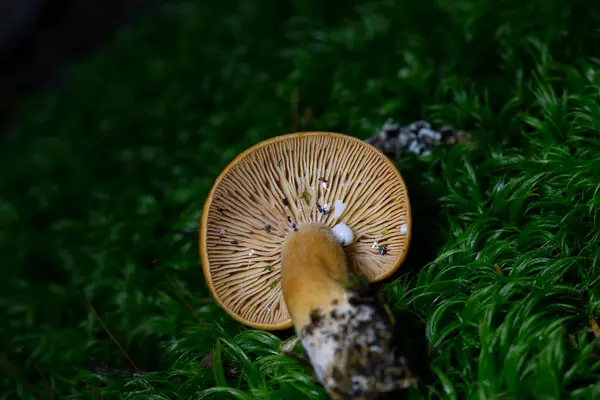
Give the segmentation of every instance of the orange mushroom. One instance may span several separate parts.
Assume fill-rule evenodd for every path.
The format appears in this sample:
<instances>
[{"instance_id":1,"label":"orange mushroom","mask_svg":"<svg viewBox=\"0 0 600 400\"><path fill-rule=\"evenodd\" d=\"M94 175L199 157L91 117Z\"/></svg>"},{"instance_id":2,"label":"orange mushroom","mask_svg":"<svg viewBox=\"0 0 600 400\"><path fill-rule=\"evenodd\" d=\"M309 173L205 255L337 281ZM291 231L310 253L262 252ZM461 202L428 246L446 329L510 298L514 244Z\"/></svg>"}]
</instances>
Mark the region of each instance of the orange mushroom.
<instances>
[{"instance_id":1,"label":"orange mushroom","mask_svg":"<svg viewBox=\"0 0 600 400\"><path fill-rule=\"evenodd\" d=\"M406 256L411 236L411 215L408 194L402 177L392 162L372 145L347 135L324 132L306 132L285 135L266 140L245 151L229 164L217 179L204 206L201 220L199 245L204 276L215 300L231 317L250 327L267 330L279 330L294 327L319 380L332 396L352 394L356 396L404 387L414 381L402 357L397 357L392 340L392 320L382 304L353 285L352 277L359 274L374 282L387 278L399 268Z\"/></svg>"}]
</instances>

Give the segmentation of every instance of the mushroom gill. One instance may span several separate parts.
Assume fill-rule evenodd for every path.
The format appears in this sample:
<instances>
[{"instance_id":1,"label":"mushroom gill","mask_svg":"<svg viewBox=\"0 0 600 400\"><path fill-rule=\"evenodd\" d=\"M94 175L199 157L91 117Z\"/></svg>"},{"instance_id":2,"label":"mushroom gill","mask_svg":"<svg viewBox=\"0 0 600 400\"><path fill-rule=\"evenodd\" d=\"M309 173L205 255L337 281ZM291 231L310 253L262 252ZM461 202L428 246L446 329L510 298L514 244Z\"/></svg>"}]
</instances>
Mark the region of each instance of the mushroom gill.
<instances>
[{"instance_id":1,"label":"mushroom gill","mask_svg":"<svg viewBox=\"0 0 600 400\"><path fill-rule=\"evenodd\" d=\"M233 317L246 325L271 330L292 327L291 319L283 297L280 281L282 244L290 232L295 231L300 224L320 222L330 228L343 221L354 232L354 242L344 248L350 270L366 276L371 282L381 280L391 275L403 261L409 244L411 231L410 206L404 182L393 164L383 154L367 143L347 135L319 132L311 132L280 136L260 143L241 154L219 176L206 203L202 216L200 246L203 267L208 284L217 302Z\"/></svg>"}]
</instances>

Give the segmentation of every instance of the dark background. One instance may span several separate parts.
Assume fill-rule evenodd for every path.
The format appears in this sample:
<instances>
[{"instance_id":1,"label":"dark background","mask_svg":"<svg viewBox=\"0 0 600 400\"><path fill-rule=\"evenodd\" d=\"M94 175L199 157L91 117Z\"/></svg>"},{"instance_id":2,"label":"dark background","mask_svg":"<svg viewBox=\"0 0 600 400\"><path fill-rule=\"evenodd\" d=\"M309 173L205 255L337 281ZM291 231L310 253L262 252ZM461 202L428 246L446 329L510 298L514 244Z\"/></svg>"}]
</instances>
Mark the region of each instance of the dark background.
<instances>
[{"instance_id":1,"label":"dark background","mask_svg":"<svg viewBox=\"0 0 600 400\"><path fill-rule=\"evenodd\" d=\"M142 13L163 0L0 0L0 134L4 133L11 120L12 114L21 97L32 90L57 87L62 80L65 65L70 61L91 54L108 42L117 29L133 21Z\"/></svg>"}]
</instances>

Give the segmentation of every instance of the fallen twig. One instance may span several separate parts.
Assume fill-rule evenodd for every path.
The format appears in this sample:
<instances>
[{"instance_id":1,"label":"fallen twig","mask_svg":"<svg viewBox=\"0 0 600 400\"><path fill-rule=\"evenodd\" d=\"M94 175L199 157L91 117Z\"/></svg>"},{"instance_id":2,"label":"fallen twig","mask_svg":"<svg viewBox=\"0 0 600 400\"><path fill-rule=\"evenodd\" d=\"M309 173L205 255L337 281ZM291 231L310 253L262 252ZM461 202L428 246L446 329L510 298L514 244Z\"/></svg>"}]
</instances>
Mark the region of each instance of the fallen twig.
<instances>
[{"instance_id":1,"label":"fallen twig","mask_svg":"<svg viewBox=\"0 0 600 400\"><path fill-rule=\"evenodd\" d=\"M293 88L291 95L291 106L292 128L292 132L297 132L299 128L299 92L298 88Z\"/></svg>"},{"instance_id":2,"label":"fallen twig","mask_svg":"<svg viewBox=\"0 0 600 400\"><path fill-rule=\"evenodd\" d=\"M163 267L159 264L158 260L154 259L153 263L169 281L182 300L186 306L190 311L195 319L204 327L206 327L205 321L202 321L196 311L187 300L184 294L174 280Z\"/></svg>"},{"instance_id":3,"label":"fallen twig","mask_svg":"<svg viewBox=\"0 0 600 400\"><path fill-rule=\"evenodd\" d=\"M596 339L596 344L599 349L600 349L600 326L594 316L590 316L589 320L591 329L590 327L592 333Z\"/></svg>"},{"instance_id":4,"label":"fallen twig","mask_svg":"<svg viewBox=\"0 0 600 400\"><path fill-rule=\"evenodd\" d=\"M104 323L99 315L91 303L82 285L80 285L80 289L82 293L85 298L87 306L92 312L95 318L101 325L105 331L120 350L123 355L128 361L130 363L134 370L138 370L138 367L122 346L118 340L114 337L108 328Z\"/></svg>"},{"instance_id":5,"label":"fallen twig","mask_svg":"<svg viewBox=\"0 0 600 400\"><path fill-rule=\"evenodd\" d=\"M14 377L19 379L25 383L25 384L34 395L40 399L44 399L44 397L33 384L24 377L20 373L17 367L12 364L8 359L8 357L3 353L1 357L3 367L5 371Z\"/></svg>"},{"instance_id":6,"label":"fallen twig","mask_svg":"<svg viewBox=\"0 0 600 400\"><path fill-rule=\"evenodd\" d=\"M309 107L308 107L304 109L304 125L307 126L312 122L312 109Z\"/></svg>"},{"instance_id":7,"label":"fallen twig","mask_svg":"<svg viewBox=\"0 0 600 400\"><path fill-rule=\"evenodd\" d=\"M54 400L54 393L45 375L39 366L37 362L31 353L28 352L26 348L22 349L24 353L29 354L29 357L28 357L31 361L34 367L42 379L43 382L47 392L51 400Z\"/></svg>"},{"instance_id":8,"label":"fallen twig","mask_svg":"<svg viewBox=\"0 0 600 400\"><path fill-rule=\"evenodd\" d=\"M110 377L125 378L135 377L139 377L144 376L145 372L137 370L138 371L130 371L112 368L104 367L94 362L90 362L89 369L93 372L99 375Z\"/></svg>"},{"instance_id":9,"label":"fallen twig","mask_svg":"<svg viewBox=\"0 0 600 400\"><path fill-rule=\"evenodd\" d=\"M504 274L503 270L501 268L498 264L494 264L494 268L497 275L503 276Z\"/></svg>"},{"instance_id":10,"label":"fallen twig","mask_svg":"<svg viewBox=\"0 0 600 400\"><path fill-rule=\"evenodd\" d=\"M89 393L97 399L100 400L104 400L102 396L96 389L91 387L88 385L86 385L86 389L87 389Z\"/></svg>"}]
</instances>

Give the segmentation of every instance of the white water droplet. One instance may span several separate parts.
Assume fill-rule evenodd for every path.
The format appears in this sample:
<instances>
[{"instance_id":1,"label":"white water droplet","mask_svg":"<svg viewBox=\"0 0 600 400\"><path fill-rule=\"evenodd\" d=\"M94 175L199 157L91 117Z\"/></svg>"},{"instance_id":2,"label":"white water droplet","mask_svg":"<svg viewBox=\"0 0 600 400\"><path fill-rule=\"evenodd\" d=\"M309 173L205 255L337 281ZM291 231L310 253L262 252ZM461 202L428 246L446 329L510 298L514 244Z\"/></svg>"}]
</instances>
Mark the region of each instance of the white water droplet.
<instances>
[{"instance_id":1,"label":"white water droplet","mask_svg":"<svg viewBox=\"0 0 600 400\"><path fill-rule=\"evenodd\" d=\"M344 223L339 223L332 228L332 232L338 241L342 246L349 246L354 241L354 236L352 230Z\"/></svg>"},{"instance_id":2,"label":"white water droplet","mask_svg":"<svg viewBox=\"0 0 600 400\"><path fill-rule=\"evenodd\" d=\"M403 224L400 228L400 232L403 233L403 234L408 232L408 226L407 224Z\"/></svg>"},{"instance_id":3,"label":"white water droplet","mask_svg":"<svg viewBox=\"0 0 600 400\"><path fill-rule=\"evenodd\" d=\"M333 212L333 217L335 218L339 218L342 214L346 207L346 204L344 203L340 200L335 200L333 207L334 207Z\"/></svg>"}]
</instances>

